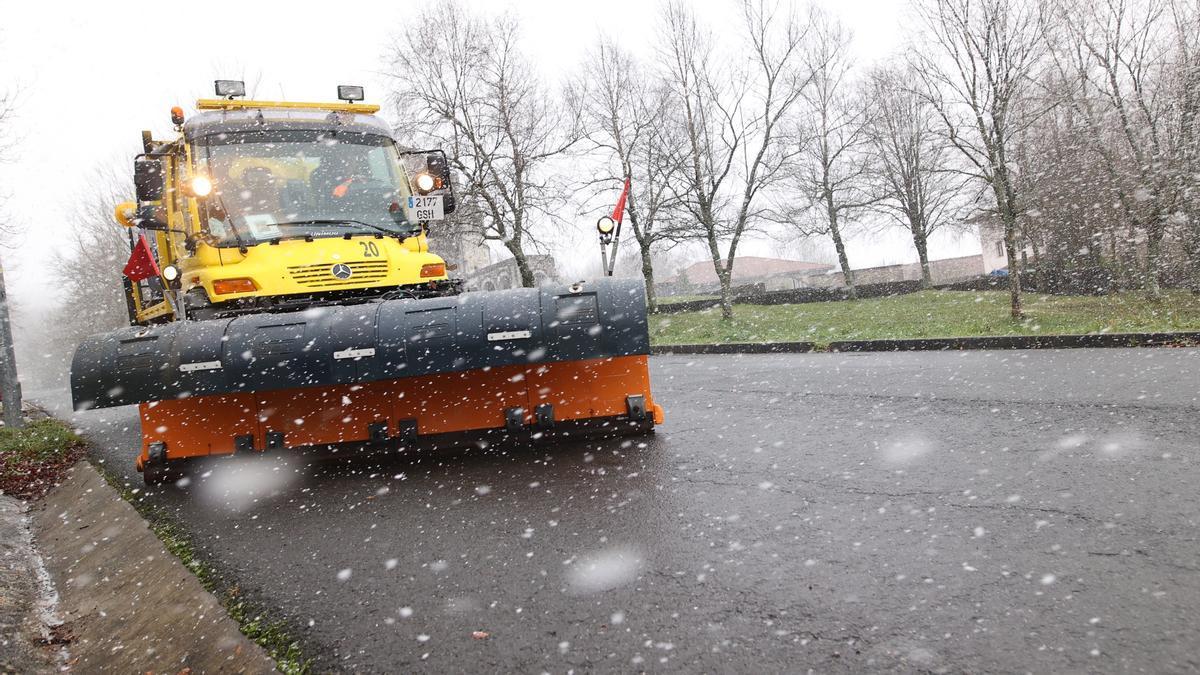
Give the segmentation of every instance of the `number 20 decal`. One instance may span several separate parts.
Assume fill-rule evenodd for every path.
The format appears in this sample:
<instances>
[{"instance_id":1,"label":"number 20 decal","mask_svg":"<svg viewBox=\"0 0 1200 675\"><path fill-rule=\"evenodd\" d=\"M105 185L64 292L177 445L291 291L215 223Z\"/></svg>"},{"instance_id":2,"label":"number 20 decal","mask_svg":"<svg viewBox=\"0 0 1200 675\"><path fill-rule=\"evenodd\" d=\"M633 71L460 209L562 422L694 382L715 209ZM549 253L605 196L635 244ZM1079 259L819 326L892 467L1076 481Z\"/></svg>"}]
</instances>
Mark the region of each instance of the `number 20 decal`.
<instances>
[{"instance_id":1,"label":"number 20 decal","mask_svg":"<svg viewBox=\"0 0 1200 675\"><path fill-rule=\"evenodd\" d=\"M363 257L378 257L380 253L377 245L373 242L360 241L359 243L363 248Z\"/></svg>"}]
</instances>

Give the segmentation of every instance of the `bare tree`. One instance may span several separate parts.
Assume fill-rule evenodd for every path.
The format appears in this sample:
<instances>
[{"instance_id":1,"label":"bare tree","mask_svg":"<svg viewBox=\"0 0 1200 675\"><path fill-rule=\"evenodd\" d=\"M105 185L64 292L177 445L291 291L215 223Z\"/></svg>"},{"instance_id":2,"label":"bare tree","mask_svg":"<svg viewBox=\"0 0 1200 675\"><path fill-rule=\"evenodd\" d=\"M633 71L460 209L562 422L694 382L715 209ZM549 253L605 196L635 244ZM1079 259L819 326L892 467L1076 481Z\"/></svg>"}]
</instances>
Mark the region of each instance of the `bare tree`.
<instances>
[{"instance_id":1,"label":"bare tree","mask_svg":"<svg viewBox=\"0 0 1200 675\"><path fill-rule=\"evenodd\" d=\"M1177 150L1175 175L1178 181L1179 201L1171 219L1178 227L1181 247L1187 258L1189 282L1193 293L1200 294L1200 127L1200 27L1200 3L1177 0L1170 4L1171 34L1173 40L1171 62L1168 71L1175 103L1174 132Z\"/></svg>"},{"instance_id":2,"label":"bare tree","mask_svg":"<svg viewBox=\"0 0 1200 675\"><path fill-rule=\"evenodd\" d=\"M1159 296L1164 241L1176 224L1186 224L1195 182L1196 116L1200 109L1196 46L1197 17L1195 4L1169 0L1055 0L1052 22L1047 23L1046 38L1060 82L1069 84L1058 92L1058 102L1069 107L1087 132L1088 146L1104 166L1132 232L1126 238L1145 242L1145 254L1140 276L1141 286L1152 297Z\"/></svg>"},{"instance_id":3,"label":"bare tree","mask_svg":"<svg viewBox=\"0 0 1200 675\"><path fill-rule=\"evenodd\" d=\"M941 118L946 139L968 161L970 173L991 189L995 214L1003 228L1008 267L1011 313L1014 318L1023 318L1017 239L1019 220L1023 208L1010 151L1016 136L1035 114L1028 107L1028 93L1043 61L1044 44L1041 38L1042 13L1040 0L920 0L916 8L927 30L928 44L910 49L910 60L919 78L919 90Z\"/></svg>"},{"instance_id":4,"label":"bare tree","mask_svg":"<svg viewBox=\"0 0 1200 675\"><path fill-rule=\"evenodd\" d=\"M500 242L514 258L524 286L533 286L536 280L527 259L527 246L535 243L538 226L554 220L558 206L566 201L565 184L550 171L550 162L566 153L581 137L576 109L540 81L530 63L518 49L519 25L512 15L487 18L472 15L464 6L452 0L432 6L416 16L392 47L390 76L397 82L391 95L400 119L399 132L417 141L444 146L458 178L457 184L462 222L471 223L482 239Z\"/></svg>"},{"instance_id":5,"label":"bare tree","mask_svg":"<svg viewBox=\"0 0 1200 675\"><path fill-rule=\"evenodd\" d=\"M1115 169L1092 149L1095 139L1089 126L1069 106L1061 105L1050 110L1022 133L1015 146L1014 154L1023 169L1018 178L1026 207L1021 223L1021 235L1032 251L1034 260L1033 271L1038 289L1067 288L1097 292L1112 288L1116 282L1113 263L1123 261L1127 235L1118 182L1112 179ZM1072 86L1052 76L1043 86L1047 92L1061 92Z\"/></svg>"},{"instance_id":6,"label":"bare tree","mask_svg":"<svg viewBox=\"0 0 1200 675\"><path fill-rule=\"evenodd\" d=\"M803 69L802 46L808 23L775 3L745 0L741 6L744 30L742 48L748 62L744 73L731 70L737 62L718 55L712 33L699 25L689 8L680 1L668 5L663 15L661 63L671 94L670 110L683 135L683 167L671 188L689 222L680 234L700 240L706 245L720 283L722 319L733 318L730 289L737 248L743 235L766 215L764 193L779 182L794 154L781 140L785 122L811 78Z\"/></svg>"},{"instance_id":7,"label":"bare tree","mask_svg":"<svg viewBox=\"0 0 1200 675\"><path fill-rule=\"evenodd\" d=\"M607 156L616 178L615 185L612 176L600 178L599 183L610 190L629 178L631 187L626 206L625 217L637 243L641 272L646 282L649 311L656 310L653 257L658 246L673 237L671 225L675 201L669 182L677 173L681 154L674 127L660 123L670 101L668 90L641 67L628 52L603 38L591 52L582 72L582 79L578 86L587 134L595 149Z\"/></svg>"},{"instance_id":8,"label":"bare tree","mask_svg":"<svg viewBox=\"0 0 1200 675\"><path fill-rule=\"evenodd\" d=\"M837 20L822 16L816 21L806 56L813 80L803 96L804 112L797 135L800 152L796 179L800 191L810 202L792 221L805 236L819 235L831 237L845 284L853 297L855 293L855 282L844 242L845 229L855 214L863 212L879 200L873 181L878 172L872 165L866 112L867 106L851 76L853 61L850 51L851 35Z\"/></svg>"},{"instance_id":9,"label":"bare tree","mask_svg":"<svg viewBox=\"0 0 1200 675\"><path fill-rule=\"evenodd\" d=\"M122 270L130 255L132 244L131 231L121 227L115 220L114 213L118 204L131 198L133 185L129 177L115 168L105 167L93 171L85 198L75 205L69 235L56 250L55 263L61 269L71 271L61 278L62 302L53 314L55 327L52 338L65 351L73 350L85 336L128 324L128 316L123 290Z\"/></svg>"},{"instance_id":10,"label":"bare tree","mask_svg":"<svg viewBox=\"0 0 1200 675\"><path fill-rule=\"evenodd\" d=\"M16 361L9 302L4 279L3 266L0 262L0 393L3 397L3 417L5 425L11 428L23 427L22 396ZM4 91L0 96L0 161L6 160L10 146L8 126L12 119L14 107L14 95ZM10 235L15 229L7 220L3 211L7 195L0 194L0 234Z\"/></svg>"},{"instance_id":11,"label":"bare tree","mask_svg":"<svg viewBox=\"0 0 1200 675\"><path fill-rule=\"evenodd\" d=\"M929 288L932 284L928 252L928 239L933 232L959 224L966 191L965 178L955 168L950 148L938 132L940 122L926 98L913 91L908 84L916 78L910 67L884 66L872 71L868 88L871 111L866 128L875 160L879 201L875 206L894 222L909 232L918 255L922 273L922 287Z\"/></svg>"}]
</instances>

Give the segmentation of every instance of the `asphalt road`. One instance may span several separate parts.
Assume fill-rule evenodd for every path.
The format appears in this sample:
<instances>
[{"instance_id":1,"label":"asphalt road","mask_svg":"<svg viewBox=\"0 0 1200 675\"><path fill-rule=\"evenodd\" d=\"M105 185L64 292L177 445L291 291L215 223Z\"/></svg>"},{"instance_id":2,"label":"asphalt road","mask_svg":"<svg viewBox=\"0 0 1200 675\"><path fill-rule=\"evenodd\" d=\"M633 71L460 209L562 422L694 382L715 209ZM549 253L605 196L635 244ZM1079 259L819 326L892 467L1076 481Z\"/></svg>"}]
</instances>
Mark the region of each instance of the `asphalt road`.
<instances>
[{"instance_id":1,"label":"asphalt road","mask_svg":"<svg viewBox=\"0 0 1200 675\"><path fill-rule=\"evenodd\" d=\"M667 409L667 424L641 444L615 440L504 454L470 453L312 466L266 458L256 464L224 463L185 489L172 488L152 498L176 512L244 593L274 608L296 626L320 671L676 671L741 672L902 670L943 671L1193 671L1200 667L1200 497L1200 349L1100 350L657 357L651 360L656 397ZM76 415L110 465L131 473L139 431L133 408Z\"/></svg>"}]
</instances>

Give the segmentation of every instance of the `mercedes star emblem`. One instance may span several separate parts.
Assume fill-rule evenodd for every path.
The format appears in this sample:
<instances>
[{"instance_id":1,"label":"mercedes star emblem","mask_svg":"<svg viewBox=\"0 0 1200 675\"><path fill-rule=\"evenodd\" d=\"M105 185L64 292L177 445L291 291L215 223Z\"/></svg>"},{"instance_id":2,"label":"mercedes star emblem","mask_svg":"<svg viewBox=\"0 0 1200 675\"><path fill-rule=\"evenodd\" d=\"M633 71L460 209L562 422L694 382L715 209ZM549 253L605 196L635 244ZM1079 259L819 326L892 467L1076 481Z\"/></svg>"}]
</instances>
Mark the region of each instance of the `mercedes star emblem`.
<instances>
[{"instance_id":1,"label":"mercedes star emblem","mask_svg":"<svg viewBox=\"0 0 1200 675\"><path fill-rule=\"evenodd\" d=\"M332 266L331 271L332 275L338 279L343 280L349 279L352 276L353 272L349 265L343 263L339 263Z\"/></svg>"}]
</instances>

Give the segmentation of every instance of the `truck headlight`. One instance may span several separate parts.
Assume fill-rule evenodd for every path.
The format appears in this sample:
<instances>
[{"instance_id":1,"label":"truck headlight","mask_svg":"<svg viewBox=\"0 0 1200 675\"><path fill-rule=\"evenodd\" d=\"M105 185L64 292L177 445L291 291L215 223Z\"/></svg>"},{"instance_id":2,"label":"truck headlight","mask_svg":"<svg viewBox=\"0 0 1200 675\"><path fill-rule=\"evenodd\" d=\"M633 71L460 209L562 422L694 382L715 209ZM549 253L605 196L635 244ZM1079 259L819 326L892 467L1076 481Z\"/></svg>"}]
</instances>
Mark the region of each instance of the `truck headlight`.
<instances>
[{"instance_id":1,"label":"truck headlight","mask_svg":"<svg viewBox=\"0 0 1200 675\"><path fill-rule=\"evenodd\" d=\"M415 179L415 184L418 191L423 195L428 193L435 189L437 181L434 176L428 173L419 173Z\"/></svg>"},{"instance_id":2,"label":"truck headlight","mask_svg":"<svg viewBox=\"0 0 1200 675\"><path fill-rule=\"evenodd\" d=\"M207 176L201 175L197 175L192 177L189 184L190 190L193 196L199 198L207 197L211 192L213 187L211 181Z\"/></svg>"}]
</instances>

